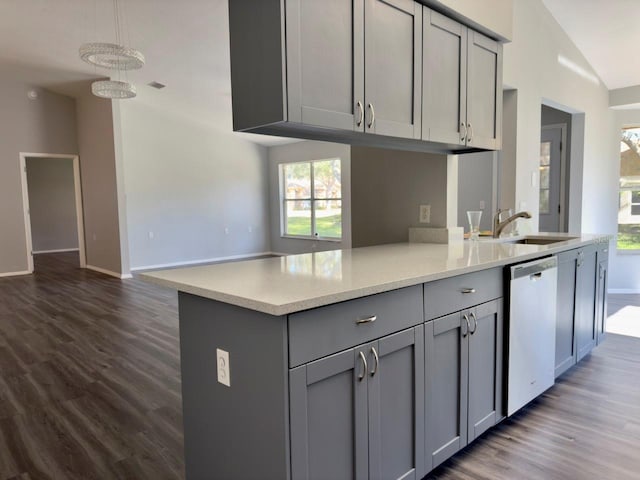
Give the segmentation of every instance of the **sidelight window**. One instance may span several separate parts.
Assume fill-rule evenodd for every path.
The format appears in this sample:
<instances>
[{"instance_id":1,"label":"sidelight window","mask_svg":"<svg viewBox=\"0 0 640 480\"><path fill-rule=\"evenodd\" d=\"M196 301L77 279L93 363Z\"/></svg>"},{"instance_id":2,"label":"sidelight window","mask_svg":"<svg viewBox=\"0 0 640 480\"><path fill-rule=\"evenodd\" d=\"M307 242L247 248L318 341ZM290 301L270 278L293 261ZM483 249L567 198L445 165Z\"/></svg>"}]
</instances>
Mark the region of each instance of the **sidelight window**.
<instances>
[{"instance_id":1,"label":"sidelight window","mask_svg":"<svg viewBox=\"0 0 640 480\"><path fill-rule=\"evenodd\" d=\"M640 126L630 128L623 128L621 133L620 156L621 165L618 221L618 228L617 249L622 250L640 250Z\"/></svg>"}]
</instances>

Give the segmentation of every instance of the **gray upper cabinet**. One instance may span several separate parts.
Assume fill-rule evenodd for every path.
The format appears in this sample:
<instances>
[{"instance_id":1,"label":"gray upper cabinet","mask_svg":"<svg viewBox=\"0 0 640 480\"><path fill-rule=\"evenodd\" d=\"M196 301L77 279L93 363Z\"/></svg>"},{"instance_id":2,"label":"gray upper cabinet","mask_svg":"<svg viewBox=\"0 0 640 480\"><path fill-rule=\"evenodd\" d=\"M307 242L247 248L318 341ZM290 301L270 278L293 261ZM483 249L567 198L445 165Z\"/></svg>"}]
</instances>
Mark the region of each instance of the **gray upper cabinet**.
<instances>
[{"instance_id":1,"label":"gray upper cabinet","mask_svg":"<svg viewBox=\"0 0 640 480\"><path fill-rule=\"evenodd\" d=\"M412 0L366 0L365 19L365 81L366 131L387 136L421 139L421 111L422 17L422 6Z\"/></svg>"},{"instance_id":2,"label":"gray upper cabinet","mask_svg":"<svg viewBox=\"0 0 640 480\"><path fill-rule=\"evenodd\" d=\"M303 479L420 479L425 475L424 456L424 331L421 325L295 368L290 370L291 479Z\"/></svg>"},{"instance_id":3,"label":"gray upper cabinet","mask_svg":"<svg viewBox=\"0 0 640 480\"><path fill-rule=\"evenodd\" d=\"M286 0L286 43L288 110L288 121L323 127L364 132L364 0Z\"/></svg>"},{"instance_id":4,"label":"gray upper cabinet","mask_svg":"<svg viewBox=\"0 0 640 480\"><path fill-rule=\"evenodd\" d=\"M441 317L425 324L426 424L426 452L427 469L434 468L471 442L503 418L502 408L503 362L503 330L502 299L497 299L464 311Z\"/></svg>"},{"instance_id":5,"label":"gray upper cabinet","mask_svg":"<svg viewBox=\"0 0 640 480\"><path fill-rule=\"evenodd\" d=\"M422 138L426 140L466 146L470 148L497 149L501 148L502 110L502 45L453 20L425 7L423 25L423 101Z\"/></svg>"},{"instance_id":6,"label":"gray upper cabinet","mask_svg":"<svg viewBox=\"0 0 640 480\"><path fill-rule=\"evenodd\" d=\"M499 148L501 101L501 45L444 16L435 13L413 0L229 0L230 43L233 117L234 130L265 134L440 153L486 148Z\"/></svg>"}]
</instances>

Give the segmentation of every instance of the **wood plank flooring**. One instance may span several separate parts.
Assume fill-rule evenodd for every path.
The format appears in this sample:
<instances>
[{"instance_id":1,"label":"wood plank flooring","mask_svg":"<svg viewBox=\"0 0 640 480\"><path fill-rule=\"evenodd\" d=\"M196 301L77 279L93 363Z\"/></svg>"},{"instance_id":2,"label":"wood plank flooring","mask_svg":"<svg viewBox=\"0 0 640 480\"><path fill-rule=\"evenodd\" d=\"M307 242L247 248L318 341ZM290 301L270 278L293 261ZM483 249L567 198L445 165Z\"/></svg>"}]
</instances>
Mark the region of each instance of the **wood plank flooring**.
<instances>
[{"instance_id":1,"label":"wood plank flooring","mask_svg":"<svg viewBox=\"0 0 640 480\"><path fill-rule=\"evenodd\" d=\"M36 255L36 275L0 279L0 480L81 479L184 479L177 309L176 293L135 280L122 281L78 268L76 254ZM640 339L610 335L605 343L561 378L555 386L515 416L507 420L430 474L427 479L497 480L506 479L626 480L640 478ZM640 300L612 297L609 304L615 310L622 302Z\"/></svg>"}]
</instances>

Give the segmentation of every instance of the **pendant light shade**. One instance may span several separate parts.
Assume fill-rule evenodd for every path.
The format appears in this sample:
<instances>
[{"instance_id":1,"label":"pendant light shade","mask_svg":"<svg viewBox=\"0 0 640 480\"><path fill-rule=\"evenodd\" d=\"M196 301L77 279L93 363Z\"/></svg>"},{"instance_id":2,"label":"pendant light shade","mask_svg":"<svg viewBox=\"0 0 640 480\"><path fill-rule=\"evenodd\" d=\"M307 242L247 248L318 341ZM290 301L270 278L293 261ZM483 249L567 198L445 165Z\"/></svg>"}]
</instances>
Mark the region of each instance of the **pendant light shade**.
<instances>
[{"instance_id":1,"label":"pendant light shade","mask_svg":"<svg viewBox=\"0 0 640 480\"><path fill-rule=\"evenodd\" d=\"M79 50L80 58L87 63L99 67L117 70L129 70L140 69L145 63L144 55L139 51L135 49L112 43L86 43L81 46Z\"/></svg>"},{"instance_id":2,"label":"pendant light shade","mask_svg":"<svg viewBox=\"0 0 640 480\"><path fill-rule=\"evenodd\" d=\"M126 99L136 97L136 89L134 85L128 82L109 80L100 80L92 83L91 88L93 94L99 97L109 99Z\"/></svg>"}]
</instances>

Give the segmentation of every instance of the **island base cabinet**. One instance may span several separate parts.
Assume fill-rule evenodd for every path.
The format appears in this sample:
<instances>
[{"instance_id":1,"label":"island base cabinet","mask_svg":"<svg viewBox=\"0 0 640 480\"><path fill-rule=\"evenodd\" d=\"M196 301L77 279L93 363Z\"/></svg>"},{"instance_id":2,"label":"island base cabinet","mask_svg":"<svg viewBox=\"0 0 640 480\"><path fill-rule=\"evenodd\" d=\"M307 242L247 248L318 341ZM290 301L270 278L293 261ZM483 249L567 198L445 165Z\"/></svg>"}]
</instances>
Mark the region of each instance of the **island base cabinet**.
<instances>
[{"instance_id":1,"label":"island base cabinet","mask_svg":"<svg viewBox=\"0 0 640 480\"><path fill-rule=\"evenodd\" d=\"M427 471L433 469L464 447L502 419L503 347L503 328L502 299L497 299L464 311L454 313L434 320L425 324L426 450Z\"/></svg>"},{"instance_id":2,"label":"island base cabinet","mask_svg":"<svg viewBox=\"0 0 640 480\"><path fill-rule=\"evenodd\" d=\"M578 265L576 275L575 325L576 331L577 357L576 361L579 361L590 352L596 344L597 339L596 316L597 258L596 249L591 246L584 249L578 260Z\"/></svg>"},{"instance_id":3,"label":"island base cabinet","mask_svg":"<svg viewBox=\"0 0 640 480\"><path fill-rule=\"evenodd\" d=\"M556 318L556 341L555 364L555 376L556 378L576 364L576 346L575 325L574 321L575 313L576 285L576 277L578 253L576 249L558 254L558 283Z\"/></svg>"},{"instance_id":4,"label":"island base cabinet","mask_svg":"<svg viewBox=\"0 0 640 480\"><path fill-rule=\"evenodd\" d=\"M597 287L596 306L596 318L597 340L598 346L606 337L607 302L608 274L608 245L599 248L597 253L598 267Z\"/></svg>"},{"instance_id":5,"label":"island base cabinet","mask_svg":"<svg viewBox=\"0 0 640 480\"><path fill-rule=\"evenodd\" d=\"M423 460L424 444L424 333L421 325L295 368L290 371L291 478L295 480L330 479L420 479L426 474Z\"/></svg>"}]
</instances>

